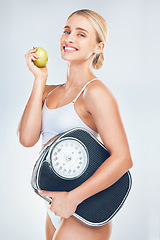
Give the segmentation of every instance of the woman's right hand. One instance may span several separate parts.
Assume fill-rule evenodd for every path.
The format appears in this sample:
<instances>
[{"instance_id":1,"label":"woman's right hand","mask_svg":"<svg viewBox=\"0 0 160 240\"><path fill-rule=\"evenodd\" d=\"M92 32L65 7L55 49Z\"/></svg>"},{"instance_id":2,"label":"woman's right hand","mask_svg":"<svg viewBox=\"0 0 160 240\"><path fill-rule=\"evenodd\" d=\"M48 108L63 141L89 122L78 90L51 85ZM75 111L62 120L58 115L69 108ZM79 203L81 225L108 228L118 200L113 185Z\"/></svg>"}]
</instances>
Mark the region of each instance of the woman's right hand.
<instances>
[{"instance_id":1,"label":"woman's right hand","mask_svg":"<svg viewBox=\"0 0 160 240\"><path fill-rule=\"evenodd\" d=\"M33 62L34 61L39 58L39 56L35 54L36 50L37 49L31 49L25 54L25 58L27 65L28 69L32 72L36 79L37 78L42 77L46 79L48 75L48 70L46 66L42 68L37 67Z\"/></svg>"}]
</instances>

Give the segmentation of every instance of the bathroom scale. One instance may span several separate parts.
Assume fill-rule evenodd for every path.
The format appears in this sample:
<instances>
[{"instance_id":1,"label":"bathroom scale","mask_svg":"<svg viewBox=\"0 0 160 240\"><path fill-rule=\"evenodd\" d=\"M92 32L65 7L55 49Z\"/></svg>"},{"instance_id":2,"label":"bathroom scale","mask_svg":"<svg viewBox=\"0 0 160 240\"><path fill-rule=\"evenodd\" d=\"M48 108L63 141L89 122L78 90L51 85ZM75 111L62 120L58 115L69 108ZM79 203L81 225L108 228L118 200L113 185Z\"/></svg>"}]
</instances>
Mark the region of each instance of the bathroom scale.
<instances>
[{"instance_id":1,"label":"bathroom scale","mask_svg":"<svg viewBox=\"0 0 160 240\"><path fill-rule=\"evenodd\" d=\"M48 197L41 196L38 192L39 190L54 191L70 191L79 186L93 175L94 173L101 165L105 161L110 157L110 153L104 145L94 135L84 128L78 127L69 130L61 134L54 140L43 148L37 158L33 170L31 180L31 185L36 193L50 203L52 199ZM100 226L105 224L110 221L121 208L126 200L131 188L132 182L132 178L130 173L128 170L119 180L109 187L86 199L78 205L76 210L73 215L78 219L84 223L91 226Z\"/></svg>"}]
</instances>

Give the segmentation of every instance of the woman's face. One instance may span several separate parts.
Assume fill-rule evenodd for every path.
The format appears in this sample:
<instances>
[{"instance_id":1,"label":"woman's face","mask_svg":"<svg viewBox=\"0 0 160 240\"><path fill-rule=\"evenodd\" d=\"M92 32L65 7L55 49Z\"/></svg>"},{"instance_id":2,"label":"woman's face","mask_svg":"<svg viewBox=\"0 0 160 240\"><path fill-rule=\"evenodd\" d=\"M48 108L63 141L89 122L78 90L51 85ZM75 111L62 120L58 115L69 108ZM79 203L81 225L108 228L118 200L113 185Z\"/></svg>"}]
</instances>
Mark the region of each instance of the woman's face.
<instances>
[{"instance_id":1,"label":"woman's face","mask_svg":"<svg viewBox=\"0 0 160 240\"><path fill-rule=\"evenodd\" d=\"M96 49L97 51L98 44L96 40L96 33L94 29L86 17L79 15L75 14L69 18L66 23L64 27L63 33L60 39L60 45L61 55L62 59L72 62L77 62L90 61L95 53Z\"/></svg>"}]
</instances>

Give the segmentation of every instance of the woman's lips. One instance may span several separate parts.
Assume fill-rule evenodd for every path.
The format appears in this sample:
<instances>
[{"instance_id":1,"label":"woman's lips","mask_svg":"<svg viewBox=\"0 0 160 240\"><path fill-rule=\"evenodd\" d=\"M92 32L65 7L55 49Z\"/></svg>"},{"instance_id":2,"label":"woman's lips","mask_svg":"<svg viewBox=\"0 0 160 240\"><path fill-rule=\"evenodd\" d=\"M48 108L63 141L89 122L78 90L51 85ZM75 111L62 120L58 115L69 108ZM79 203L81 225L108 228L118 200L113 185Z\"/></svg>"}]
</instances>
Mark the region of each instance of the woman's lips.
<instances>
[{"instance_id":1,"label":"woman's lips","mask_svg":"<svg viewBox=\"0 0 160 240\"><path fill-rule=\"evenodd\" d=\"M76 47L68 45L64 45L63 48L64 52L74 52L79 50L76 48Z\"/></svg>"}]
</instances>

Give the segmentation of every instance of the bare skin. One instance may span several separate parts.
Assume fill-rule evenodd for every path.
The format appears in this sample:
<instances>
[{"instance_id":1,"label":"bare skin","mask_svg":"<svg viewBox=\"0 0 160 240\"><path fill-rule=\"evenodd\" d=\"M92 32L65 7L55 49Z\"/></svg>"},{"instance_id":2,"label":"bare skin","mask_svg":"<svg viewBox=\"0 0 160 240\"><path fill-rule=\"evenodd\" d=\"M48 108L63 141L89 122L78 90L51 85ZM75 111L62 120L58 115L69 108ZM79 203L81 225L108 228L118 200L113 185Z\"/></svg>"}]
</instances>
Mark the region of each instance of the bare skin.
<instances>
[{"instance_id":1,"label":"bare skin","mask_svg":"<svg viewBox=\"0 0 160 240\"><path fill-rule=\"evenodd\" d=\"M61 218L60 223L57 229L53 226L52 222L48 214L47 213L46 222L46 240L64 240L62 239L69 240L75 240L73 239L82 240L90 240L94 239L99 240L105 239L103 240L109 240L109 239L111 235L112 226L112 222L110 222L104 225L105 226L96 227L86 226L77 221L74 217L70 217L66 222L66 219L62 219Z\"/></svg>"},{"instance_id":2,"label":"bare skin","mask_svg":"<svg viewBox=\"0 0 160 240\"><path fill-rule=\"evenodd\" d=\"M107 224L103 226L97 227L85 226L80 223L77 221L72 217L68 218L70 219L62 219L60 223L60 225L56 231L54 236L53 239L54 240L64 240L62 239L69 240L75 240L73 239L82 240L90 240L94 239L96 240L100 240L104 239L105 240L109 240L111 233L112 224L110 223Z\"/></svg>"},{"instance_id":3,"label":"bare skin","mask_svg":"<svg viewBox=\"0 0 160 240\"><path fill-rule=\"evenodd\" d=\"M78 221L72 216L79 204L89 197L110 186L118 180L128 169L132 167L132 161L127 139L121 119L117 103L114 97L105 85L99 80L95 80L89 84L74 104L75 110L84 123L94 130L98 132L104 145L109 151L111 155L97 170L90 178L77 188L69 192L50 192L44 191L40 192L41 195L51 197L53 200L49 207L56 215L61 217L60 223L56 231L48 215L46 219L46 240L70 240L74 239L95 240L108 240L111 233L111 222L100 227L89 227ZM46 102L47 107L51 109L63 106L73 101L73 100L85 84L95 77L90 67L93 56L103 50L104 46L103 42L97 43L96 39L95 30L86 18L82 16L74 15L67 21L65 29L60 41L60 47L62 59L68 61L67 81L55 90L57 85L47 86L46 83L48 74L47 67L40 69L36 67L32 62L38 58L35 54L35 50L29 50L25 56L28 68L33 74L35 78L31 94L26 106L19 125L19 139L22 145L29 147L34 146L40 137L42 120L41 113L45 97L53 89L55 89L49 96ZM77 30L77 27L88 31ZM63 49L66 45L66 50Z\"/></svg>"},{"instance_id":4,"label":"bare skin","mask_svg":"<svg viewBox=\"0 0 160 240\"><path fill-rule=\"evenodd\" d=\"M111 221L103 226L99 227L90 227L85 224L83 224L79 221L73 216L70 217L66 219L65 218L61 218L61 219L58 229L55 228L47 212L46 221L46 240L63 240L63 239L67 240L67 239L71 240L76 238L77 240L81 239L88 240L92 239L97 240L109 240L110 234L111 236L112 223ZM97 131L96 126L94 123L92 116L90 116L89 112L85 110L86 108L83 102L83 93L78 99L75 104L75 108L78 114L83 121L94 130ZM73 97L71 98L71 91L68 95L70 99L69 100L64 102L60 105L55 103L58 98L63 92L63 86L60 86L56 89L55 89L47 100L47 106L51 109L58 107L64 106L65 105L73 100ZM50 91L57 87L53 86L47 86L44 95L44 100L49 91ZM61 135L57 135L51 139L45 144L44 144L42 148L43 148L47 145L52 142L58 137ZM76 92L73 92L73 96L75 95L77 94L77 90ZM52 104L52 103L54 103L54 108Z\"/></svg>"},{"instance_id":5,"label":"bare skin","mask_svg":"<svg viewBox=\"0 0 160 240\"><path fill-rule=\"evenodd\" d=\"M53 224L50 218L48 213L47 212L46 221L45 229L46 235L46 240L52 240L55 233L56 229L53 225Z\"/></svg>"}]
</instances>

